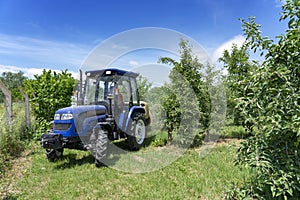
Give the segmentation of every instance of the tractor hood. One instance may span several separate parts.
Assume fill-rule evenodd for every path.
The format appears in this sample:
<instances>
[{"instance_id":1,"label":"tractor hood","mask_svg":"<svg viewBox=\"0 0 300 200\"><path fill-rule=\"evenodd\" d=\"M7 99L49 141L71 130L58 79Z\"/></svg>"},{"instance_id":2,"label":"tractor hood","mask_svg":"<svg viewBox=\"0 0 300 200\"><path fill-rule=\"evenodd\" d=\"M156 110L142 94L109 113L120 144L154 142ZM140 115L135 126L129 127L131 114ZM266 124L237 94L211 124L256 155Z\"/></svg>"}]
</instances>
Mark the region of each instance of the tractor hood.
<instances>
[{"instance_id":1,"label":"tractor hood","mask_svg":"<svg viewBox=\"0 0 300 200\"><path fill-rule=\"evenodd\" d=\"M85 115L85 117L90 116L106 115L106 110L105 106L99 105L84 105L82 106L75 106L63 108L56 111L54 120L67 120L69 116L70 120L71 118L78 119L80 116ZM65 117L67 118L62 118ZM69 115L67 114L71 114Z\"/></svg>"},{"instance_id":2,"label":"tractor hood","mask_svg":"<svg viewBox=\"0 0 300 200\"><path fill-rule=\"evenodd\" d=\"M81 135L84 135L92 130L97 123L97 122L105 120L106 116L106 110L105 106L99 105L84 105L82 106L76 106L68 107L57 110L54 116L54 133L60 134L64 137L69 137Z\"/></svg>"}]
</instances>

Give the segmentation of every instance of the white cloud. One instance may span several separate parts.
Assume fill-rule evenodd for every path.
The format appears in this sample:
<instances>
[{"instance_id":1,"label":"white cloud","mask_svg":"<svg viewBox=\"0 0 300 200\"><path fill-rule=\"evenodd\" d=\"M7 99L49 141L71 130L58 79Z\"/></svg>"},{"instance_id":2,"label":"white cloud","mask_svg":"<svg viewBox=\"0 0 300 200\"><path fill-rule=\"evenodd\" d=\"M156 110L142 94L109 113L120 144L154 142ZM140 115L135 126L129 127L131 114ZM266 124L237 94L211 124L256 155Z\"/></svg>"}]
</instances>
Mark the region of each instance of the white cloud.
<instances>
[{"instance_id":1,"label":"white cloud","mask_svg":"<svg viewBox=\"0 0 300 200\"><path fill-rule=\"evenodd\" d=\"M245 37L241 35L238 35L220 45L214 52L211 58L212 58L213 62L217 62L217 61L222 55L225 50L230 50L233 44L235 44L239 47L241 47L245 40Z\"/></svg>"},{"instance_id":2,"label":"white cloud","mask_svg":"<svg viewBox=\"0 0 300 200\"><path fill-rule=\"evenodd\" d=\"M138 62L134 60L130 60L129 63L129 65L134 67L139 66L139 63Z\"/></svg>"},{"instance_id":3,"label":"white cloud","mask_svg":"<svg viewBox=\"0 0 300 200\"><path fill-rule=\"evenodd\" d=\"M61 66L65 65L72 66L77 66L79 67L86 56L91 49L90 47L82 45L65 42L58 41L44 40L28 37L18 36L14 36L0 33L0 57L6 58L9 57L14 58L14 65L26 65L21 61L31 63L31 65L37 65L37 63L41 63L57 65Z\"/></svg>"},{"instance_id":4,"label":"white cloud","mask_svg":"<svg viewBox=\"0 0 300 200\"><path fill-rule=\"evenodd\" d=\"M34 76L34 75L38 75L42 74L44 69L42 68L27 68L14 66L0 65L0 74L4 73L2 72L7 72L18 73L16 72L22 71L26 77L31 78L35 77ZM67 72L71 73L74 78L78 78L79 76L79 72L69 71ZM60 73L61 71L62 70L52 69L47 68L46 70L56 71L56 72Z\"/></svg>"}]
</instances>

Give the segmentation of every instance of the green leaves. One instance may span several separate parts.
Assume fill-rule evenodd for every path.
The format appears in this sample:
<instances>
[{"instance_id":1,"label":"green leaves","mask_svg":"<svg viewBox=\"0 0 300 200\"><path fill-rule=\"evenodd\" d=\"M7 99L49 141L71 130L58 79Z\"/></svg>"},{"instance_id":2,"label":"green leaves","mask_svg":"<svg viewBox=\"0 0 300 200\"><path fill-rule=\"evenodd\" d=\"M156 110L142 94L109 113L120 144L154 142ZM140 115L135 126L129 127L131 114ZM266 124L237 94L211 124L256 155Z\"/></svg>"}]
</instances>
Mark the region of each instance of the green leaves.
<instances>
[{"instance_id":1,"label":"green leaves","mask_svg":"<svg viewBox=\"0 0 300 200\"><path fill-rule=\"evenodd\" d=\"M140 74L137 78L137 82L139 94L140 99L142 100L146 100L146 98L149 92L152 85L153 84L149 82L147 78L146 78L141 75Z\"/></svg>"},{"instance_id":2,"label":"green leaves","mask_svg":"<svg viewBox=\"0 0 300 200\"><path fill-rule=\"evenodd\" d=\"M299 0L286 0L286 2L283 6L282 8L283 8L282 16L281 16L280 20L284 20L289 19L288 25L289 29L295 29L293 28L299 29L300 25L300 4Z\"/></svg>"},{"instance_id":3,"label":"green leaves","mask_svg":"<svg viewBox=\"0 0 300 200\"><path fill-rule=\"evenodd\" d=\"M33 105L33 110L37 118L43 119L49 121L53 119L54 114L57 109L69 106L71 105L71 98L73 89L75 82L74 78L67 71L63 71L60 73L49 71L44 70L42 75L34 75L35 79L33 80L28 80L24 82L27 94L31 95L31 102Z\"/></svg>"}]
</instances>

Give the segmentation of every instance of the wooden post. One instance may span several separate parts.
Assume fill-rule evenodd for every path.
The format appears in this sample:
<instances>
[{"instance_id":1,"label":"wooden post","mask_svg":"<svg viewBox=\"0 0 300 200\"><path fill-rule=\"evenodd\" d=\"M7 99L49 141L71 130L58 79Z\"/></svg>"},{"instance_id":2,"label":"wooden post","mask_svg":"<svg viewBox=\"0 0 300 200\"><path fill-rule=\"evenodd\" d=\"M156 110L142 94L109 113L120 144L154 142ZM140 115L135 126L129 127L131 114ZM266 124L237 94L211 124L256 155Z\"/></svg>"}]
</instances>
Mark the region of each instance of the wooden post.
<instances>
[{"instance_id":1,"label":"wooden post","mask_svg":"<svg viewBox=\"0 0 300 200\"><path fill-rule=\"evenodd\" d=\"M22 88L19 86L18 88L23 97L24 97L25 101L25 112L26 126L29 131L30 128L30 108L29 99L28 95L24 92Z\"/></svg>"},{"instance_id":2,"label":"wooden post","mask_svg":"<svg viewBox=\"0 0 300 200\"><path fill-rule=\"evenodd\" d=\"M10 134L11 132L12 134L12 96L10 90L5 86L1 80L0 81L0 88L4 94L5 95L5 99L6 115L9 127Z\"/></svg>"}]
</instances>

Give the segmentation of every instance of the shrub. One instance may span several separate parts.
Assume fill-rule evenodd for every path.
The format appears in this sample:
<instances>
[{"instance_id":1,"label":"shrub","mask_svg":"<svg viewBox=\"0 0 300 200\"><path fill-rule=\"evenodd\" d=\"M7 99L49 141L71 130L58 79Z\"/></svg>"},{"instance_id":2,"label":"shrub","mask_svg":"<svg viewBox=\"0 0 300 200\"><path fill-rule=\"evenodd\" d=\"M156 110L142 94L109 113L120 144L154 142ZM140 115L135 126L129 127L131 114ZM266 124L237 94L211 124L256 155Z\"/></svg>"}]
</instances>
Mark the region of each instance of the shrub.
<instances>
[{"instance_id":1,"label":"shrub","mask_svg":"<svg viewBox=\"0 0 300 200\"><path fill-rule=\"evenodd\" d=\"M50 129L52 125L52 122L48 122L46 119L42 119L40 118L38 119L34 119L30 130L29 133L29 139L34 139L32 140L36 141L40 140L41 135L48 132Z\"/></svg>"},{"instance_id":2,"label":"shrub","mask_svg":"<svg viewBox=\"0 0 300 200\"><path fill-rule=\"evenodd\" d=\"M64 107L70 106L72 101L71 97L73 93L73 88L75 84L75 80L70 73L67 72L67 70L60 73L53 72L50 70L48 71L44 70L43 74L34 76L35 79L27 80L24 83L27 94L30 94L32 109L36 117L50 121L52 120L55 112L57 110Z\"/></svg>"},{"instance_id":3,"label":"shrub","mask_svg":"<svg viewBox=\"0 0 300 200\"><path fill-rule=\"evenodd\" d=\"M165 146L166 145L168 141L167 137L167 132L165 131L156 131L156 132L151 134L149 138L151 139L150 144L148 145L155 147L161 146ZM152 135L154 136L151 136Z\"/></svg>"}]
</instances>

